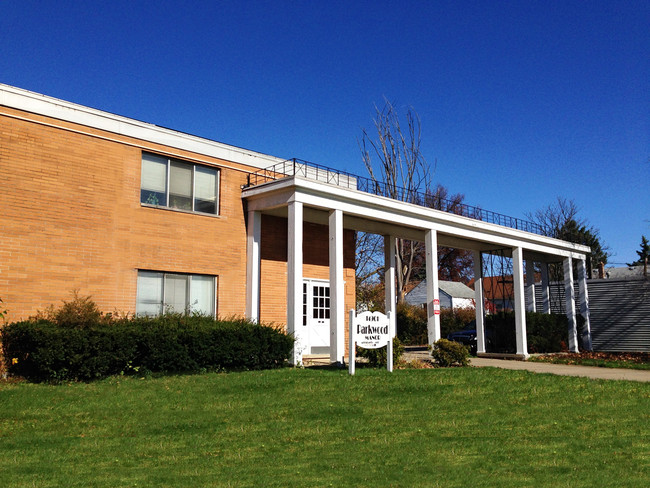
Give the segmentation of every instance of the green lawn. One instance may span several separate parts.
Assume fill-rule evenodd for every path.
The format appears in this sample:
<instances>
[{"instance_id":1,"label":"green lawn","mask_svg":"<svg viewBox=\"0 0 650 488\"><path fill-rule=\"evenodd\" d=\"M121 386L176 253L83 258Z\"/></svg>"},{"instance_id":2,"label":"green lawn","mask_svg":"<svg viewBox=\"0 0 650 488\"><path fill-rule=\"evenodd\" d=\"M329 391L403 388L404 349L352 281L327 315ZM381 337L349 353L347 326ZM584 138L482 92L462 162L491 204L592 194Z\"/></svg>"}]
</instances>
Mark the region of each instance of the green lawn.
<instances>
[{"instance_id":1,"label":"green lawn","mask_svg":"<svg viewBox=\"0 0 650 488\"><path fill-rule=\"evenodd\" d=\"M19 487L250 486L460 487L473 486L631 487L650 486L650 385L636 382L602 381L492 369L458 368L453 369L403 370L390 374L383 370L361 369L351 378L345 370L291 369L256 372L163 377L154 379L114 378L97 383L64 385L0 384L0 486Z\"/></svg>"}]
</instances>

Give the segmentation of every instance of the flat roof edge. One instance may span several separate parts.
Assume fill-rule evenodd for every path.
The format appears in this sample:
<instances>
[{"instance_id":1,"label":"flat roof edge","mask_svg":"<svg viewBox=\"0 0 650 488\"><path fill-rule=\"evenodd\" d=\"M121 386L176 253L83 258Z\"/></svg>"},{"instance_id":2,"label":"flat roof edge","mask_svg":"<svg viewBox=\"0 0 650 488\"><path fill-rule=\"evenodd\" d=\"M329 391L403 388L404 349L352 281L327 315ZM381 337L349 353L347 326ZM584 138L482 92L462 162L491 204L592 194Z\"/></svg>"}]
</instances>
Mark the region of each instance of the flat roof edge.
<instances>
[{"instance_id":1,"label":"flat roof edge","mask_svg":"<svg viewBox=\"0 0 650 488\"><path fill-rule=\"evenodd\" d=\"M27 90L0 83L0 105L81 125L147 141L160 144L258 168L264 168L286 160L280 158L195 136L170 129L66 101Z\"/></svg>"},{"instance_id":2,"label":"flat roof edge","mask_svg":"<svg viewBox=\"0 0 650 488\"><path fill-rule=\"evenodd\" d=\"M263 184L247 188L242 191L242 198L264 199L265 194L271 194L277 191L302 191L308 194L322 196L335 202L352 202L356 205L363 206L369 211L374 208L384 211L388 208L397 215L418 219L422 219L430 224L448 226L458 226L458 228L470 231L485 232L494 236L512 239L549 248L565 253L585 255L590 253L590 247L505 226L435 209L423 207L406 202L399 201L349 188L342 187L317 181L299 176L293 176L270 181ZM524 251L543 252L524 246ZM557 253L546 252L552 255ZM355 194L353 198L349 193ZM426 224L420 227L425 228Z\"/></svg>"}]
</instances>

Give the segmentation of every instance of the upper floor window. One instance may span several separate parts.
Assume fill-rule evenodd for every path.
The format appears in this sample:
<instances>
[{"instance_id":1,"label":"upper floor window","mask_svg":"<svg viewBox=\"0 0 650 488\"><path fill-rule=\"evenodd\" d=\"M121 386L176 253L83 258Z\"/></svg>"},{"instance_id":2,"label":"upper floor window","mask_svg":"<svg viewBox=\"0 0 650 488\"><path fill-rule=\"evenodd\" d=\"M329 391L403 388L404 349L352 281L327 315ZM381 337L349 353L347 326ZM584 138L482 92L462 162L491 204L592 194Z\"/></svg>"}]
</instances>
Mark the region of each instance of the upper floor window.
<instances>
[{"instance_id":1,"label":"upper floor window","mask_svg":"<svg viewBox=\"0 0 650 488\"><path fill-rule=\"evenodd\" d=\"M187 211L214 214L218 214L218 203L219 169L198 165L144 152L142 156L141 179L141 203L167 207Z\"/></svg>"}]
</instances>

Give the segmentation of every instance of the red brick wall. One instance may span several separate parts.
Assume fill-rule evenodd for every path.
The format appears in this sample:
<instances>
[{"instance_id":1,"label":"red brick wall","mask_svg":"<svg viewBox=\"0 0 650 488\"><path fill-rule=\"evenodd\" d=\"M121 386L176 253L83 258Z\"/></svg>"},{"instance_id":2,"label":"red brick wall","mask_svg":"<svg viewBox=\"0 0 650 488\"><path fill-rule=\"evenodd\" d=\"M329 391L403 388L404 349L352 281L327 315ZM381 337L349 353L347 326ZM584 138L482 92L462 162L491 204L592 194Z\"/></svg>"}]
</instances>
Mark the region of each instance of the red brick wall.
<instances>
[{"instance_id":1,"label":"red brick wall","mask_svg":"<svg viewBox=\"0 0 650 488\"><path fill-rule=\"evenodd\" d=\"M245 294L246 232L240 188L251 168L229 162L14 110L0 107L0 267L0 297L8 311L7 321L23 319L52 304L58 305L76 289L83 295L91 295L103 311L135 312L137 269L148 269L172 272L218 275L218 313L223 316L245 314ZM140 206L140 174L142 149L221 167L220 217L211 217ZM286 322L286 220L285 233L268 236L268 226L263 224L262 250L276 249L284 255L284 262L262 257L262 319ZM311 238L315 231L309 230L310 239L305 248L305 277L327 278L327 230L321 227L322 239ZM354 296L354 250L352 233L346 233L346 292L352 307Z\"/></svg>"}]
</instances>

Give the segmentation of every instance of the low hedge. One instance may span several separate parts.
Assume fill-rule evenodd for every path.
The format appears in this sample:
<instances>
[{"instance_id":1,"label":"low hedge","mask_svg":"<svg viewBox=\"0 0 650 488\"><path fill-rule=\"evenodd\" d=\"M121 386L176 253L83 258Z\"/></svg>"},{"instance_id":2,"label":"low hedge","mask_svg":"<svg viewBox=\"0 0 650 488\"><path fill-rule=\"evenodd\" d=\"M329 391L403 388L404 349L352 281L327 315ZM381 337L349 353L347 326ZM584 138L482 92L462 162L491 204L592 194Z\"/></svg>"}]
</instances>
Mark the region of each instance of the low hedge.
<instances>
[{"instance_id":1,"label":"low hedge","mask_svg":"<svg viewBox=\"0 0 650 488\"><path fill-rule=\"evenodd\" d=\"M526 312L527 347L529 353L547 353L563 351L567 349L568 339L568 320L565 314L548 314L532 312ZM498 352L511 353L516 352L515 317L514 312L501 312L485 317L485 328L491 343L491 347L487 352ZM581 325L579 320L578 328L579 337Z\"/></svg>"},{"instance_id":2,"label":"low hedge","mask_svg":"<svg viewBox=\"0 0 650 488\"><path fill-rule=\"evenodd\" d=\"M294 344L293 338L271 327L255 324L242 319L217 320L207 317L175 315L167 315L153 318L143 317L123 319L76 328L65 327L43 319L8 324L2 331L3 353L10 373L36 382L47 381L92 380L116 374L147 373L197 372L207 370L256 369L274 368L284 365Z\"/></svg>"}]
</instances>

